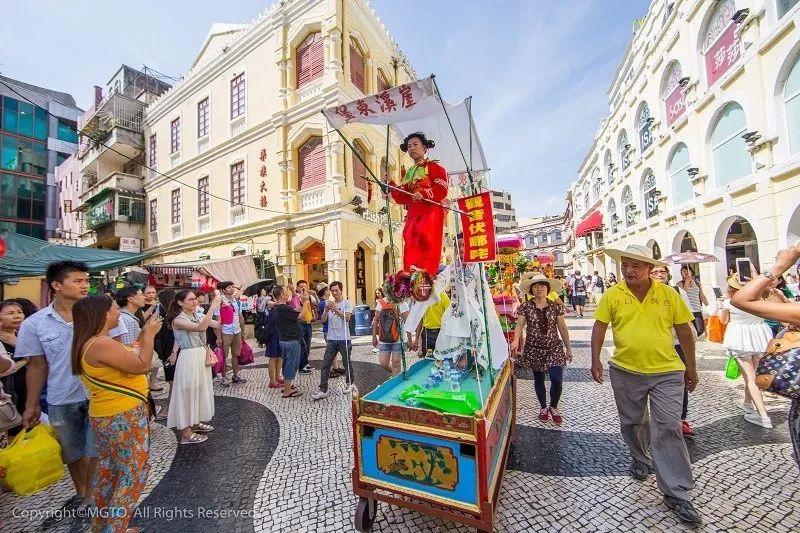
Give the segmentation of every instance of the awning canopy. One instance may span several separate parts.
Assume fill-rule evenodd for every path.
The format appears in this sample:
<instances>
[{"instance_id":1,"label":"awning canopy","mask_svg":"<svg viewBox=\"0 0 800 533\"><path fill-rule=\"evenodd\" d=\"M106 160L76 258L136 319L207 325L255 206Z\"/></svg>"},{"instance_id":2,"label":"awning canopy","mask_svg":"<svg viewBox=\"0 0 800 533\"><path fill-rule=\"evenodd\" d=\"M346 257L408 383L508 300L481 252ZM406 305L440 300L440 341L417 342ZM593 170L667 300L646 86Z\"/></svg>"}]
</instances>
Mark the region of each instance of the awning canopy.
<instances>
[{"instance_id":1,"label":"awning canopy","mask_svg":"<svg viewBox=\"0 0 800 533\"><path fill-rule=\"evenodd\" d=\"M255 268L255 263L251 255L228 258L215 260L202 260L174 263L164 263L145 265L147 269L152 273L171 275L190 275L196 272L214 278L217 282L232 281L240 287L246 287L259 278Z\"/></svg>"},{"instance_id":2,"label":"awning canopy","mask_svg":"<svg viewBox=\"0 0 800 533\"><path fill-rule=\"evenodd\" d=\"M91 272L96 272L139 263L149 255L94 248L69 246L53 244L43 240L14 233L4 232L0 236L5 241L6 253L0 260L0 282L18 278L44 275L49 264L56 261L67 260L79 261L87 264Z\"/></svg>"},{"instance_id":3,"label":"awning canopy","mask_svg":"<svg viewBox=\"0 0 800 533\"><path fill-rule=\"evenodd\" d=\"M595 210L576 226L575 231L576 237L582 237L594 231L601 229L603 224L602 219L602 212Z\"/></svg>"}]
</instances>

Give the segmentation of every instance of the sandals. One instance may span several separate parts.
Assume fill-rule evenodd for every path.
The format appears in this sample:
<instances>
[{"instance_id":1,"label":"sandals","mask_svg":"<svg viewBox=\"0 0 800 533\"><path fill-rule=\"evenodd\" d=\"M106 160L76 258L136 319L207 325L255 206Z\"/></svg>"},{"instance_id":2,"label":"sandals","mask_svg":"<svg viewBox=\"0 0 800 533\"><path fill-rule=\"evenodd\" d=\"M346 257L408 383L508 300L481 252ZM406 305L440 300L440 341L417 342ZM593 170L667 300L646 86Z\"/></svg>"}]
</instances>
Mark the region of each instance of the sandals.
<instances>
[{"instance_id":1,"label":"sandals","mask_svg":"<svg viewBox=\"0 0 800 533\"><path fill-rule=\"evenodd\" d=\"M268 388L282 388L283 386L283 384L278 381L273 381L269 383Z\"/></svg>"},{"instance_id":2,"label":"sandals","mask_svg":"<svg viewBox=\"0 0 800 533\"><path fill-rule=\"evenodd\" d=\"M187 439L181 438L180 445L191 444L195 444L205 442L209 437L205 435L201 435L197 433L192 433L191 437Z\"/></svg>"},{"instance_id":3,"label":"sandals","mask_svg":"<svg viewBox=\"0 0 800 533\"><path fill-rule=\"evenodd\" d=\"M293 398L302 396L302 393L298 390L293 388L291 392L288 395L284 394L281 396L284 398Z\"/></svg>"},{"instance_id":4,"label":"sandals","mask_svg":"<svg viewBox=\"0 0 800 533\"><path fill-rule=\"evenodd\" d=\"M214 430L214 427L208 424L200 423L199 423L192 427L193 432L200 433L209 433Z\"/></svg>"}]
</instances>

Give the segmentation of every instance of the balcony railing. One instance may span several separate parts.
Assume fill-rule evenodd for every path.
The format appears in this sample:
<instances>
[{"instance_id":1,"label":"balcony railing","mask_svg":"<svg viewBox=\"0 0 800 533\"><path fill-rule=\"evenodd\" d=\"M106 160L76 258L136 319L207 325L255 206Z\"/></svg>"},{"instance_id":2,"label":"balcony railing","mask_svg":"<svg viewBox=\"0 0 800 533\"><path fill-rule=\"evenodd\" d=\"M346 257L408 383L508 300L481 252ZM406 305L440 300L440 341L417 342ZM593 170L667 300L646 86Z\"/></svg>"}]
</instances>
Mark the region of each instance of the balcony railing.
<instances>
[{"instance_id":1,"label":"balcony railing","mask_svg":"<svg viewBox=\"0 0 800 533\"><path fill-rule=\"evenodd\" d=\"M102 137L114 128L119 127L141 133L144 108L143 103L124 96L118 93L114 93L98 104L91 106L83 115L78 118L78 131L91 139L97 139Z\"/></svg>"}]
</instances>

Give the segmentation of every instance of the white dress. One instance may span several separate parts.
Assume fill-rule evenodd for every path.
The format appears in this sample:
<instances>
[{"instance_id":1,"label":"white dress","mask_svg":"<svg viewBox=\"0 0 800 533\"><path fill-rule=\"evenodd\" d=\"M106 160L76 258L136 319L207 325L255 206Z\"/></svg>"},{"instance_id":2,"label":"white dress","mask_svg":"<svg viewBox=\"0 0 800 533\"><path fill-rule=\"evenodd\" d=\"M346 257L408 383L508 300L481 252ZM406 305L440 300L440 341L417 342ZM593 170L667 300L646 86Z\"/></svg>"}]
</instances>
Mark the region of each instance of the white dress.
<instances>
[{"instance_id":1,"label":"white dress","mask_svg":"<svg viewBox=\"0 0 800 533\"><path fill-rule=\"evenodd\" d=\"M730 314L730 320L726 329L722 345L728 350L729 355L736 356L748 356L765 352L769 342L773 337L772 331L762 318L745 312L731 305L730 299L725 299L722 305Z\"/></svg>"},{"instance_id":2,"label":"white dress","mask_svg":"<svg viewBox=\"0 0 800 533\"><path fill-rule=\"evenodd\" d=\"M167 419L167 427L181 429L211 420L214 415L214 395L211 368L205 365L207 345L205 332L192 332L179 329L173 329L180 350L175 369L175 373ZM199 323L199 319L182 313L174 320L182 320Z\"/></svg>"}]
</instances>

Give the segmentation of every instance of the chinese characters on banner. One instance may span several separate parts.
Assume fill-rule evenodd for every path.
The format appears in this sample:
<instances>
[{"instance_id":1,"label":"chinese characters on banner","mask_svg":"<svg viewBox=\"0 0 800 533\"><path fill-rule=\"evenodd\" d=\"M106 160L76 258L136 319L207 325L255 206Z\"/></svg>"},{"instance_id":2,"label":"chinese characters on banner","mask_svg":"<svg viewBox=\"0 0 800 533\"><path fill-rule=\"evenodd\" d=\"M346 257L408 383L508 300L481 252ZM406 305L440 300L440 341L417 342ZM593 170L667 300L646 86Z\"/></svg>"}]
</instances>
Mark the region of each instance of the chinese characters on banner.
<instances>
[{"instance_id":1,"label":"chinese characters on banner","mask_svg":"<svg viewBox=\"0 0 800 533\"><path fill-rule=\"evenodd\" d=\"M716 42L705 54L706 69L709 87L718 81L740 57L740 42L736 35L736 24L732 23L720 36Z\"/></svg>"},{"instance_id":2,"label":"chinese characters on banner","mask_svg":"<svg viewBox=\"0 0 800 533\"><path fill-rule=\"evenodd\" d=\"M487 262L494 261L496 253L495 232L493 216L493 211L490 192L458 199L459 210L465 213L460 215L461 222L463 230L464 242L463 258L464 262Z\"/></svg>"},{"instance_id":3,"label":"chinese characters on banner","mask_svg":"<svg viewBox=\"0 0 800 533\"><path fill-rule=\"evenodd\" d=\"M686 109L685 95L683 89L680 85L676 85L666 99L665 104L667 112L667 125L672 126L677 120L683 116Z\"/></svg>"},{"instance_id":4,"label":"chinese characters on banner","mask_svg":"<svg viewBox=\"0 0 800 533\"><path fill-rule=\"evenodd\" d=\"M430 108L436 105L441 105L432 97L435 93L432 80L427 78L388 89L377 94L345 104L332 107L325 110L324 114L333 127L340 128L344 125L353 122L383 124L397 120L400 116L412 111L419 111L420 106Z\"/></svg>"},{"instance_id":5,"label":"chinese characters on banner","mask_svg":"<svg viewBox=\"0 0 800 533\"><path fill-rule=\"evenodd\" d=\"M260 201L259 205L263 208L267 207L268 203L267 196L267 190L266 181L267 171L265 162L267 155L266 149L262 148L260 152L259 159L262 163L259 171L259 175L261 179L259 189Z\"/></svg>"}]
</instances>

